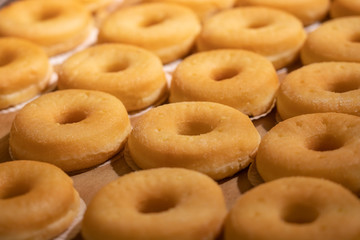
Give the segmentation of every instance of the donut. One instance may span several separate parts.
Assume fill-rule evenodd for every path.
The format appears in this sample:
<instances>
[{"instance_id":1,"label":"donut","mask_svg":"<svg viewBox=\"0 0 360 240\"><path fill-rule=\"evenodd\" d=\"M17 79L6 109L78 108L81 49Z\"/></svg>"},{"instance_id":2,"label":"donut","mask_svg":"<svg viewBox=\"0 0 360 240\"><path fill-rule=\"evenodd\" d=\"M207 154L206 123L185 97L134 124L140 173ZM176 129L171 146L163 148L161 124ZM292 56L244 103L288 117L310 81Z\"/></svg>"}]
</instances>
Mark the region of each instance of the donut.
<instances>
[{"instance_id":1,"label":"donut","mask_svg":"<svg viewBox=\"0 0 360 240\"><path fill-rule=\"evenodd\" d=\"M109 42L129 44L138 46L154 52L162 61L165 64L181 58L190 52L195 42L195 39L200 31L200 23L194 12L187 8L179 5L167 3L146 3L119 9L110 15L102 24L99 31L99 43Z\"/></svg>"},{"instance_id":2,"label":"donut","mask_svg":"<svg viewBox=\"0 0 360 240\"><path fill-rule=\"evenodd\" d=\"M145 0L142 2L158 2L169 3L173 3L185 6L193 10L201 21L205 20L209 17L223 10L231 8L235 3L236 0Z\"/></svg>"},{"instance_id":3,"label":"donut","mask_svg":"<svg viewBox=\"0 0 360 240\"><path fill-rule=\"evenodd\" d=\"M15 1L0 10L0 36L3 37L7 36L12 37L24 38L42 46L50 57L73 49L85 40L88 36L93 26L93 20L90 12L78 3L71 1L45 0L29 0L25 1Z\"/></svg>"},{"instance_id":4,"label":"donut","mask_svg":"<svg viewBox=\"0 0 360 240\"><path fill-rule=\"evenodd\" d=\"M227 212L223 194L217 183L207 176L198 172L179 168L158 168L130 173L121 177L102 188L93 198L89 204L84 216L82 227L82 236L87 240L96 240L105 239L109 240L122 239L131 239L135 240L146 239L168 240L173 239L184 240L215 239L219 234Z\"/></svg>"},{"instance_id":5,"label":"donut","mask_svg":"<svg viewBox=\"0 0 360 240\"><path fill-rule=\"evenodd\" d=\"M18 112L11 127L9 142L11 155L13 159L25 159L34 160L52 163L65 171L69 172L92 167L104 162L120 151L131 129L129 118L126 110L122 103L115 97L104 92L87 90L62 90L46 94L29 103Z\"/></svg>"},{"instance_id":6,"label":"donut","mask_svg":"<svg viewBox=\"0 0 360 240\"><path fill-rule=\"evenodd\" d=\"M302 24L296 17L286 12L279 10L266 7L253 7L251 6L231 9L223 11L211 17L205 21L202 29L197 40L197 47L199 51L205 51L213 49L241 49L253 51L266 57L272 62L277 70L295 61L302 46L306 38L306 34Z\"/></svg>"},{"instance_id":7,"label":"donut","mask_svg":"<svg viewBox=\"0 0 360 240\"><path fill-rule=\"evenodd\" d=\"M0 38L0 109L8 108L31 99L42 92L48 85L52 72L52 67L51 67L47 56L45 52L41 47L26 40L15 38Z\"/></svg>"},{"instance_id":8,"label":"donut","mask_svg":"<svg viewBox=\"0 0 360 240\"><path fill-rule=\"evenodd\" d=\"M67 229L75 218L79 210L80 200L78 193L74 188L72 179L60 169L51 164L34 161L24 160L0 163L0 238L4 240L43 239L52 239Z\"/></svg>"},{"instance_id":9,"label":"donut","mask_svg":"<svg viewBox=\"0 0 360 240\"><path fill-rule=\"evenodd\" d=\"M330 0L300 0L294 1L272 0L238 0L236 6L261 6L274 8L288 12L292 14L298 18L303 24L305 26L312 24L319 21L323 20L326 16L330 7Z\"/></svg>"},{"instance_id":10,"label":"donut","mask_svg":"<svg viewBox=\"0 0 360 240\"><path fill-rule=\"evenodd\" d=\"M360 2L351 0L333 0L331 4L330 13L331 18L335 18L347 16L351 16L360 15Z\"/></svg>"},{"instance_id":11,"label":"donut","mask_svg":"<svg viewBox=\"0 0 360 240\"><path fill-rule=\"evenodd\" d=\"M332 61L355 62L360 62L360 47L358 43L360 31L360 16L353 17L346 17L333 19L325 22L315 30L309 34L307 39L301 51L301 60L304 65L317 62Z\"/></svg>"},{"instance_id":12,"label":"donut","mask_svg":"<svg viewBox=\"0 0 360 240\"><path fill-rule=\"evenodd\" d=\"M258 147L260 140L260 136L249 117L237 110L231 107L217 103L207 102L182 102L167 104L151 109L139 118L129 136L127 147L131 161L141 169L146 169L164 167L180 167L195 170L204 173L217 180L231 176L247 166L250 162ZM129 162L128 156L126 159Z\"/></svg>"},{"instance_id":13,"label":"donut","mask_svg":"<svg viewBox=\"0 0 360 240\"><path fill-rule=\"evenodd\" d=\"M279 117L284 120L301 114L321 112L337 112L351 114L360 116L360 63L340 62L323 62L321 63L316 63L305 66L288 74L282 82L278 92L276 104Z\"/></svg>"},{"instance_id":14,"label":"donut","mask_svg":"<svg viewBox=\"0 0 360 240\"><path fill-rule=\"evenodd\" d=\"M307 177L288 177L269 182L252 189L241 196L236 202L230 211L225 223L225 240L231 240L240 239L244 240L257 239L268 240L272 239L283 240L287 239L298 240L308 239L331 240L351 240L360 238L360 202L358 198L345 188L333 182L327 180Z\"/></svg>"},{"instance_id":15,"label":"donut","mask_svg":"<svg viewBox=\"0 0 360 240\"><path fill-rule=\"evenodd\" d=\"M360 178L359 174L360 168L360 117L342 113L314 113L293 117L281 122L274 127L263 137L258 150L256 158L256 168L262 178L265 182L283 177L294 176L305 176L323 178L328 179L341 184L348 188L355 193L360 193Z\"/></svg>"},{"instance_id":16,"label":"donut","mask_svg":"<svg viewBox=\"0 0 360 240\"><path fill-rule=\"evenodd\" d=\"M116 0L77 0L77 2L81 4L87 8L90 12L96 12L98 10L111 5Z\"/></svg>"},{"instance_id":17,"label":"donut","mask_svg":"<svg viewBox=\"0 0 360 240\"><path fill-rule=\"evenodd\" d=\"M173 74L171 85L169 102L194 101L207 101L216 102L230 106L237 109L247 115L252 116L257 116L267 112L272 108L279 82L276 72L271 62L261 55L248 51L238 49L223 49L197 53L185 58L178 66Z\"/></svg>"},{"instance_id":18,"label":"donut","mask_svg":"<svg viewBox=\"0 0 360 240\"><path fill-rule=\"evenodd\" d=\"M73 55L63 63L60 69L58 85L59 89L79 89L100 90L112 94L122 101L127 111L133 111L145 108L153 104L162 98L167 97L167 84L162 64L159 58L153 53L138 47L128 45L116 44L100 44L86 49Z\"/></svg>"}]
</instances>

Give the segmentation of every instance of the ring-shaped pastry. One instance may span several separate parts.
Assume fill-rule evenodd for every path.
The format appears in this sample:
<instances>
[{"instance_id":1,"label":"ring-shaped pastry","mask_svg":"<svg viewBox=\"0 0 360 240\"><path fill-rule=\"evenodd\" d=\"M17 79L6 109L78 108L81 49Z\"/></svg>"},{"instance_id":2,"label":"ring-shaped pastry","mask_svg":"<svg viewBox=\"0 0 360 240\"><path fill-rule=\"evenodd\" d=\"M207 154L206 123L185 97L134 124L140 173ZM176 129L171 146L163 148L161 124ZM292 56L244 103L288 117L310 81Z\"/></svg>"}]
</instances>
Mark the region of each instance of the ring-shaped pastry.
<instances>
[{"instance_id":1,"label":"ring-shaped pastry","mask_svg":"<svg viewBox=\"0 0 360 240\"><path fill-rule=\"evenodd\" d=\"M74 171L92 167L104 162L120 151L126 140L131 128L129 118L126 110L122 103L115 97L111 95L100 91L80 90L62 90L43 95L25 106L16 116L11 129L9 142L11 155L13 159L26 159L42 161L51 163L59 167L65 171Z\"/></svg>"},{"instance_id":2,"label":"ring-shaped pastry","mask_svg":"<svg viewBox=\"0 0 360 240\"><path fill-rule=\"evenodd\" d=\"M81 43L88 37L93 26L93 20L90 12L78 3L71 1L45 0L28 0L24 1L16 1L8 5L0 10L0 36L5 36L23 38L31 41L42 46L50 57L73 49Z\"/></svg>"},{"instance_id":3,"label":"ring-shaped pastry","mask_svg":"<svg viewBox=\"0 0 360 240\"><path fill-rule=\"evenodd\" d=\"M320 25L317 29L310 33L301 51L301 60L304 65L317 62L332 61L355 62L360 62L360 47L359 43L360 29L360 16L356 16L352 17L348 17L338 18L327 21Z\"/></svg>"},{"instance_id":4,"label":"ring-shaped pastry","mask_svg":"<svg viewBox=\"0 0 360 240\"><path fill-rule=\"evenodd\" d=\"M335 18L339 17L350 16L360 15L360 2L351 0L333 0L331 4L330 13L331 18Z\"/></svg>"},{"instance_id":5,"label":"ring-shaped pastry","mask_svg":"<svg viewBox=\"0 0 360 240\"><path fill-rule=\"evenodd\" d=\"M4 109L26 101L36 96L44 90L48 85L52 72L52 68L50 65L48 57L43 49L39 46L28 41L16 38L0 38L0 109Z\"/></svg>"},{"instance_id":6,"label":"ring-shaped pastry","mask_svg":"<svg viewBox=\"0 0 360 240\"><path fill-rule=\"evenodd\" d=\"M113 95L120 99L128 111L140 110L149 106L159 101L163 98L167 97L167 84L161 61L156 55L144 49L130 45L114 44L100 44L86 49L73 55L63 63L59 72L59 78L58 85L59 89L84 89L104 91Z\"/></svg>"},{"instance_id":7,"label":"ring-shaped pastry","mask_svg":"<svg viewBox=\"0 0 360 240\"><path fill-rule=\"evenodd\" d=\"M302 46L306 38L306 34L302 24L296 17L286 12L272 8L260 7L242 7L223 11L211 17L205 21L201 32L197 40L197 46L199 51L207 51L213 49L241 49L253 51L266 57L273 63L276 69L282 68L295 61Z\"/></svg>"},{"instance_id":8,"label":"ring-shaped pastry","mask_svg":"<svg viewBox=\"0 0 360 240\"><path fill-rule=\"evenodd\" d=\"M322 63L316 63L305 66L292 72L285 77L281 84L277 94L276 107L278 114L282 120L303 114L321 112L337 112L350 114L360 116L360 63L338 62L324 62Z\"/></svg>"},{"instance_id":9,"label":"ring-shaped pastry","mask_svg":"<svg viewBox=\"0 0 360 240\"><path fill-rule=\"evenodd\" d=\"M360 178L359 174L360 168L360 117L341 113L315 113L302 115L290 118L281 122L274 127L263 137L258 150L256 158L256 169L264 181L269 181L283 177L292 176L305 176L323 178L328 179L341 184L357 194L360 193Z\"/></svg>"},{"instance_id":10,"label":"ring-shaped pastry","mask_svg":"<svg viewBox=\"0 0 360 240\"><path fill-rule=\"evenodd\" d=\"M240 239L247 240L252 239L271 240L275 239L280 240L301 240L309 238L314 239L338 240L339 239L345 240L360 239L360 201L355 195L342 186L327 180L307 177L290 177L280 179L263 184L247 192L239 198L230 211L225 224L225 240L234 240Z\"/></svg>"},{"instance_id":11,"label":"ring-shaped pastry","mask_svg":"<svg viewBox=\"0 0 360 240\"><path fill-rule=\"evenodd\" d=\"M83 220L82 229L82 234L86 240L103 240L128 239L139 240L143 239L170 240L174 239L183 240L216 239L220 232L227 212L223 194L217 183L205 175L191 170L170 168L161 168L134 172L121 177L102 188L94 197L89 204Z\"/></svg>"},{"instance_id":12,"label":"ring-shaped pastry","mask_svg":"<svg viewBox=\"0 0 360 240\"><path fill-rule=\"evenodd\" d=\"M189 53L193 46L201 27L198 19L194 12L187 8L180 5L167 3L145 3L142 4L119 9L108 17L103 23L100 28L99 37L99 42L108 42L129 44L138 46L150 50L160 57L163 63L168 63L178 59Z\"/></svg>"},{"instance_id":13,"label":"ring-shaped pastry","mask_svg":"<svg viewBox=\"0 0 360 240\"><path fill-rule=\"evenodd\" d=\"M0 164L0 238L4 240L43 239L52 239L66 230L71 224L77 215L80 205L80 200L79 195L74 188L72 179L60 169L51 164L34 161L23 160L6 162Z\"/></svg>"},{"instance_id":14,"label":"ring-shaped pastry","mask_svg":"<svg viewBox=\"0 0 360 240\"><path fill-rule=\"evenodd\" d=\"M225 50L214 50L194 54L184 59L178 66L173 74L171 85L169 102L194 101L208 101L221 103L235 108L247 115L252 116L258 116L269 111L273 105L275 97L279 84L278 78L275 70L271 62L261 55L245 50Z\"/></svg>"},{"instance_id":15,"label":"ring-shaped pastry","mask_svg":"<svg viewBox=\"0 0 360 240\"><path fill-rule=\"evenodd\" d=\"M260 140L260 136L249 117L237 110L231 107L217 103L207 102L182 102L163 105L152 109L139 118L134 127L129 137L127 147L129 151L131 159L136 165L142 169L156 168L161 167L181 167L199 171L208 175L216 180L231 176L247 166L256 152Z\"/></svg>"},{"instance_id":16,"label":"ring-shaped pastry","mask_svg":"<svg viewBox=\"0 0 360 240\"><path fill-rule=\"evenodd\" d=\"M299 0L295 1L273 0L238 0L236 6L259 6L270 7L285 11L290 13L300 19L302 23L306 26L321 20L326 16L330 7L330 0Z\"/></svg>"}]
</instances>

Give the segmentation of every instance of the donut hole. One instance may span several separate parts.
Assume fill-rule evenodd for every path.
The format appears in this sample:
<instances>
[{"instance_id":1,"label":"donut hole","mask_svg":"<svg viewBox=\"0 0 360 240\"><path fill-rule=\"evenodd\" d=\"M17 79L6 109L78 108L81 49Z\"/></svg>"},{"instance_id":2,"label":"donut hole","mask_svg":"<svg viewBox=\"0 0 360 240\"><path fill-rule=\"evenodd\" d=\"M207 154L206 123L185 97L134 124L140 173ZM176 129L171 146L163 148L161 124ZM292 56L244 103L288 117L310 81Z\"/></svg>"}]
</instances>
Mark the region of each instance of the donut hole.
<instances>
[{"instance_id":1,"label":"donut hole","mask_svg":"<svg viewBox=\"0 0 360 240\"><path fill-rule=\"evenodd\" d=\"M177 205L177 203L174 198L168 197L151 197L141 202L139 209L139 212L146 214L153 213L158 213L165 212L173 208Z\"/></svg>"},{"instance_id":2,"label":"donut hole","mask_svg":"<svg viewBox=\"0 0 360 240\"><path fill-rule=\"evenodd\" d=\"M3 67L9 64L15 60L15 55L9 52L5 52L0 54L0 67Z\"/></svg>"},{"instance_id":3,"label":"donut hole","mask_svg":"<svg viewBox=\"0 0 360 240\"><path fill-rule=\"evenodd\" d=\"M326 151L332 151L340 148L345 144L340 139L330 134L321 134L323 135L319 135L313 136L307 139L306 144L307 144L307 148L311 150L323 152Z\"/></svg>"},{"instance_id":4,"label":"donut hole","mask_svg":"<svg viewBox=\"0 0 360 240\"><path fill-rule=\"evenodd\" d=\"M233 68L222 68L218 69L215 69L211 74L211 78L215 80L216 81L220 81L232 78L238 75L241 72L237 69Z\"/></svg>"},{"instance_id":5,"label":"donut hole","mask_svg":"<svg viewBox=\"0 0 360 240\"><path fill-rule=\"evenodd\" d=\"M308 224L313 222L318 218L319 214L318 210L315 207L300 203L298 204L294 204L290 205L286 208L285 209L283 213L282 218L285 222L293 224Z\"/></svg>"},{"instance_id":6,"label":"donut hole","mask_svg":"<svg viewBox=\"0 0 360 240\"><path fill-rule=\"evenodd\" d=\"M69 124L81 122L83 120L87 118L87 116L86 112L79 110L75 110L73 111L72 111L64 113L57 117L56 122L60 124Z\"/></svg>"},{"instance_id":7,"label":"donut hole","mask_svg":"<svg viewBox=\"0 0 360 240\"><path fill-rule=\"evenodd\" d=\"M130 63L122 61L124 62L117 62L107 66L105 70L105 72L112 73L123 71L129 67L129 64Z\"/></svg>"},{"instance_id":8,"label":"donut hole","mask_svg":"<svg viewBox=\"0 0 360 240\"><path fill-rule=\"evenodd\" d=\"M58 9L44 9L44 10L40 12L37 16L37 21L46 21L56 18L60 15L60 10Z\"/></svg>"},{"instance_id":9,"label":"donut hole","mask_svg":"<svg viewBox=\"0 0 360 240\"><path fill-rule=\"evenodd\" d=\"M148 18L144 20L141 24L141 27L146 28L152 27L160 24L164 22L166 18L164 17L166 16L153 16L152 18Z\"/></svg>"},{"instance_id":10,"label":"donut hole","mask_svg":"<svg viewBox=\"0 0 360 240\"><path fill-rule=\"evenodd\" d=\"M249 29L254 29L254 30L266 27L270 25L270 21L269 23L268 19L254 19L254 20L248 23L246 27Z\"/></svg>"},{"instance_id":11,"label":"donut hole","mask_svg":"<svg viewBox=\"0 0 360 240\"><path fill-rule=\"evenodd\" d=\"M5 191L0 194L0 199L8 199L24 195L30 191L30 187L29 185L25 183L26 184L14 184L8 187Z\"/></svg>"},{"instance_id":12,"label":"donut hole","mask_svg":"<svg viewBox=\"0 0 360 240\"><path fill-rule=\"evenodd\" d=\"M349 81L345 82L338 82L330 86L329 85L328 91L330 91L336 93L343 93L355 90L358 90L359 88L360 87L358 82L356 81Z\"/></svg>"},{"instance_id":13,"label":"donut hole","mask_svg":"<svg viewBox=\"0 0 360 240\"><path fill-rule=\"evenodd\" d=\"M213 127L209 124L202 122L181 122L183 123L179 123L177 127L177 132L179 135L194 136L208 133L212 131L213 129Z\"/></svg>"}]
</instances>

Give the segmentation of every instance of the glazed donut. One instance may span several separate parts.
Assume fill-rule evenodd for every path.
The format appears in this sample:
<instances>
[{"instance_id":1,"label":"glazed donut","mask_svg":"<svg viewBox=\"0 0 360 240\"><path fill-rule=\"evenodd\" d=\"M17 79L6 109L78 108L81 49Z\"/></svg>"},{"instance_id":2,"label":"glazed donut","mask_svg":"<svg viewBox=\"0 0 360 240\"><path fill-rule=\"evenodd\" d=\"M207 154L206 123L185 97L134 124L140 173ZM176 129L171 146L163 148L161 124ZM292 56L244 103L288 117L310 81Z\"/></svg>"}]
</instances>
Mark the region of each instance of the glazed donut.
<instances>
[{"instance_id":1,"label":"glazed donut","mask_svg":"<svg viewBox=\"0 0 360 240\"><path fill-rule=\"evenodd\" d=\"M301 59L304 65L316 62L331 61L360 62L360 47L358 43L360 31L360 16L356 17L346 17L330 20L322 24L314 31L310 33L301 51Z\"/></svg>"},{"instance_id":2,"label":"glazed donut","mask_svg":"<svg viewBox=\"0 0 360 240\"><path fill-rule=\"evenodd\" d=\"M249 51L232 49L230 50L215 50L194 54L184 59L178 66L173 74L171 85L169 102L194 101L208 101L221 103L235 108L247 115L253 116L257 116L269 111L273 105L277 89L279 85L278 77L274 68L270 61L260 55Z\"/></svg>"},{"instance_id":3,"label":"glazed donut","mask_svg":"<svg viewBox=\"0 0 360 240\"><path fill-rule=\"evenodd\" d=\"M260 136L253 124L246 115L235 109L221 104L209 102L182 102L163 105L150 110L140 117L129 137L127 146L131 159L139 168L144 169L163 167L181 167L195 170L204 173L217 180L231 176L247 166L256 152L260 140ZM125 158L129 163L129 158Z\"/></svg>"},{"instance_id":4,"label":"glazed donut","mask_svg":"<svg viewBox=\"0 0 360 240\"><path fill-rule=\"evenodd\" d=\"M131 239L135 240L146 239L168 240L173 239L184 240L215 239L219 234L227 212L223 194L217 183L205 175L191 170L174 168L161 168L134 172L121 177L102 188L94 197L88 206L82 223L82 235L87 240L100 240Z\"/></svg>"},{"instance_id":5,"label":"glazed donut","mask_svg":"<svg viewBox=\"0 0 360 240\"><path fill-rule=\"evenodd\" d=\"M232 240L239 239L246 240L255 239L270 240L274 239L281 240L289 239L296 240L310 239L329 240L351 240L360 238L360 202L358 198L349 191L336 183L323 179L304 177L290 177L280 179L267 183L261 185L247 192L238 199L230 211L225 223L225 240Z\"/></svg>"},{"instance_id":6,"label":"glazed donut","mask_svg":"<svg viewBox=\"0 0 360 240\"><path fill-rule=\"evenodd\" d=\"M84 41L88 36L93 26L93 21L90 13L81 5L73 1L43 0L28 0L26 1L16 1L5 7L0 10L0 37L9 36L23 38L29 40L42 46L50 57L70 50L74 48Z\"/></svg>"},{"instance_id":7,"label":"glazed donut","mask_svg":"<svg viewBox=\"0 0 360 240\"><path fill-rule=\"evenodd\" d=\"M333 0L331 4L330 12L330 16L333 18L335 18L347 16L351 16L360 15L360 2L351 0Z\"/></svg>"},{"instance_id":8,"label":"glazed donut","mask_svg":"<svg viewBox=\"0 0 360 240\"><path fill-rule=\"evenodd\" d=\"M103 23L100 28L99 35L99 42L114 42L135 45L150 50L160 57L163 63L169 63L186 55L194 45L195 39L200 31L200 24L195 14L189 9L180 5L160 3L149 3L121 8L109 16Z\"/></svg>"},{"instance_id":9,"label":"glazed donut","mask_svg":"<svg viewBox=\"0 0 360 240\"><path fill-rule=\"evenodd\" d=\"M0 109L4 109L26 101L34 97L43 91L48 85L52 72L52 68L50 65L47 55L42 48L28 41L15 38L0 38Z\"/></svg>"},{"instance_id":10,"label":"glazed donut","mask_svg":"<svg viewBox=\"0 0 360 240\"><path fill-rule=\"evenodd\" d=\"M193 10L201 21L205 20L209 17L223 10L231 8L235 3L236 0L145 0L142 2L156 2L173 3L185 6Z\"/></svg>"},{"instance_id":11,"label":"glazed donut","mask_svg":"<svg viewBox=\"0 0 360 240\"><path fill-rule=\"evenodd\" d=\"M76 190L74 189L72 179L59 169L51 164L25 160L15 161L0 163L0 205L1 211L0 216L0 238L3 240L45 239L51 239L57 236L68 228L78 213L80 204L80 199Z\"/></svg>"},{"instance_id":12,"label":"glazed donut","mask_svg":"<svg viewBox=\"0 0 360 240\"><path fill-rule=\"evenodd\" d=\"M279 89L276 102L278 115L284 120L301 114L321 112L337 112L351 114L360 116L360 63L338 62L324 62L322 63L316 63L308 65L292 72L286 76Z\"/></svg>"},{"instance_id":13,"label":"glazed donut","mask_svg":"<svg viewBox=\"0 0 360 240\"><path fill-rule=\"evenodd\" d=\"M118 152L122 147L131 129L129 118L125 108L122 103L118 99L111 95L100 91L80 90L62 90L43 95L30 103L20 110L16 116L11 128L9 142L11 155L13 159L26 159L42 161L51 163L59 167L65 171L73 171L88 168L104 162Z\"/></svg>"},{"instance_id":14,"label":"glazed donut","mask_svg":"<svg viewBox=\"0 0 360 240\"><path fill-rule=\"evenodd\" d=\"M359 174L360 168L360 117L341 113L313 113L294 117L281 122L274 127L262 138L256 158L256 166L257 170L264 181L270 181L278 178L290 176L306 176L323 178L338 182L356 193L360 193L360 178Z\"/></svg>"},{"instance_id":15,"label":"glazed donut","mask_svg":"<svg viewBox=\"0 0 360 240\"><path fill-rule=\"evenodd\" d=\"M306 26L321 20L327 15L330 5L330 0L300 0L294 1L272 0L238 0L236 6L261 6L274 8L288 12L295 16Z\"/></svg>"},{"instance_id":16,"label":"glazed donut","mask_svg":"<svg viewBox=\"0 0 360 240\"><path fill-rule=\"evenodd\" d=\"M224 11L217 14L205 21L201 32L198 38L197 43L198 50L205 51L213 49L228 48L243 49L253 51L267 57L274 65L276 69L282 68L294 61L297 57L299 51L305 41L306 35L301 22L297 18L290 14L283 11L264 7L243 7Z\"/></svg>"},{"instance_id":17,"label":"glazed donut","mask_svg":"<svg viewBox=\"0 0 360 240\"><path fill-rule=\"evenodd\" d=\"M63 63L60 69L58 85L59 89L86 89L103 91L111 94L120 99L128 111L140 110L153 104L166 96L167 90L167 84L161 61L157 56L150 52L134 46L118 44L104 44L91 47L86 49L73 55Z\"/></svg>"}]
</instances>

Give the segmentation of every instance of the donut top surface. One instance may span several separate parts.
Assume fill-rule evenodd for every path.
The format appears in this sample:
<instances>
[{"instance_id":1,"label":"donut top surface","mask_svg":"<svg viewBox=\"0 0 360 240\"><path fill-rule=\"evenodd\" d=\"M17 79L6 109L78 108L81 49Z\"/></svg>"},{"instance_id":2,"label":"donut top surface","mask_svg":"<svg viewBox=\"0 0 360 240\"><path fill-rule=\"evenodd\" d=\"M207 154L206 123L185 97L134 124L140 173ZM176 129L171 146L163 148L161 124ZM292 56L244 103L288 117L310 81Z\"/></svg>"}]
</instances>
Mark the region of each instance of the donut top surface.
<instances>
[{"instance_id":1,"label":"donut top surface","mask_svg":"<svg viewBox=\"0 0 360 240\"><path fill-rule=\"evenodd\" d=\"M26 40L18 38L6 38L0 38L0 95L14 93L12 92L18 91L30 85L35 84L45 79L49 74L51 69L48 58L45 52L41 47Z\"/></svg>"},{"instance_id":2,"label":"donut top surface","mask_svg":"<svg viewBox=\"0 0 360 240\"><path fill-rule=\"evenodd\" d=\"M47 46L60 43L76 35L90 24L92 20L90 13L82 6L78 3L71 1L43 0L29 0L25 1L16 1L5 7L0 10L0 36L11 36L25 38L41 45Z\"/></svg>"}]
</instances>

